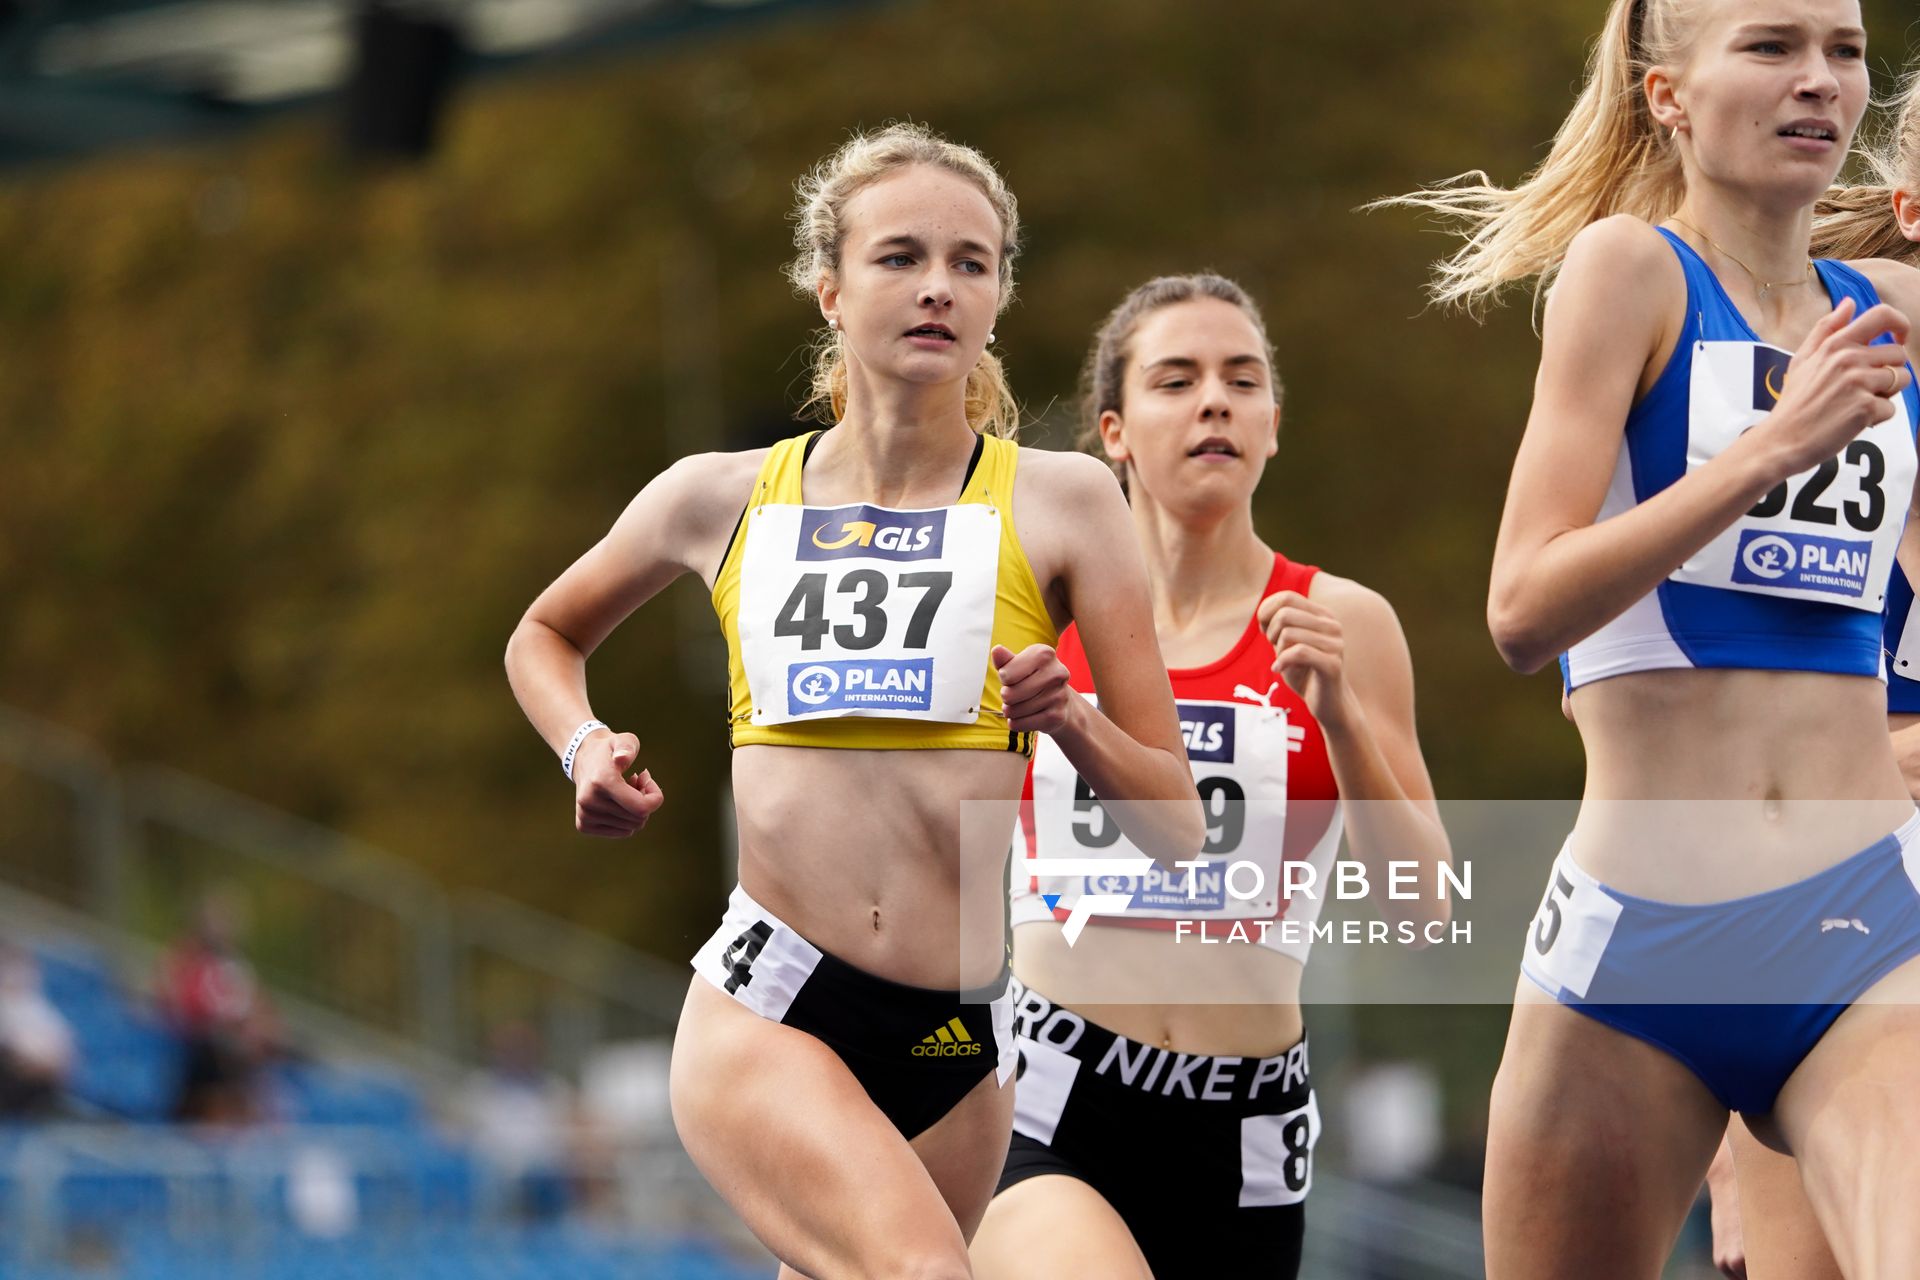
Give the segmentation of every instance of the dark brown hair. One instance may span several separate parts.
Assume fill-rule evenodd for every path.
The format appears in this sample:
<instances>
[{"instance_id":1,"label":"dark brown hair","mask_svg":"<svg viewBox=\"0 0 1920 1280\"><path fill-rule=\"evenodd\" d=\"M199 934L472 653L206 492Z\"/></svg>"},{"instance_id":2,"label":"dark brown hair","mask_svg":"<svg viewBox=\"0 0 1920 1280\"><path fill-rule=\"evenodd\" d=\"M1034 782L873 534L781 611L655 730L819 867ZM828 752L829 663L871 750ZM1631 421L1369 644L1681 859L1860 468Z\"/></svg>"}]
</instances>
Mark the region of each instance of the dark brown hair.
<instances>
[{"instance_id":1,"label":"dark brown hair","mask_svg":"<svg viewBox=\"0 0 1920 1280\"><path fill-rule=\"evenodd\" d=\"M1108 411L1123 412L1124 388L1134 334L1145 317L1166 307L1202 299L1214 299L1233 305L1246 315L1259 335L1269 367L1276 407L1282 402L1283 388L1274 366L1274 352L1259 308L1243 288L1234 281L1210 272L1158 277L1134 288L1101 324L1083 367L1080 382L1081 422L1075 441L1076 447L1095 456L1103 456L1099 424L1101 415ZM1124 490L1128 484L1126 464L1108 459Z\"/></svg>"}]
</instances>

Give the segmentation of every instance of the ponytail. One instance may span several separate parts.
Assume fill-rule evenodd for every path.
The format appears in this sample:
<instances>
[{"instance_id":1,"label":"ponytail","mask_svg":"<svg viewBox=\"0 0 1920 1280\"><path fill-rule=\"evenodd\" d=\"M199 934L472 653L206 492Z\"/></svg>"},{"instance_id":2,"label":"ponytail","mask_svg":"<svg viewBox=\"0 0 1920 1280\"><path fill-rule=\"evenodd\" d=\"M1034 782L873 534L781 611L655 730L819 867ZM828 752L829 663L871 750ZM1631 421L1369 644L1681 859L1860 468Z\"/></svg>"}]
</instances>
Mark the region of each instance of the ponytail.
<instances>
[{"instance_id":1,"label":"ponytail","mask_svg":"<svg viewBox=\"0 0 1920 1280\"><path fill-rule=\"evenodd\" d=\"M1643 87L1649 67L1670 64L1683 47L1681 18L1691 0L1613 0L1601 35L1590 56L1585 85L1545 159L1518 187L1494 186L1484 172L1475 171L1408 195L1383 199L1368 207L1408 207L1424 210L1455 226L1466 242L1455 254L1437 264L1428 292L1435 302L1477 314L1513 282L1535 279L1537 298L1548 288L1575 236L1593 221L1625 212L1655 224L1670 216L1685 197L1684 181L1677 150L1653 121Z\"/></svg>"},{"instance_id":2,"label":"ponytail","mask_svg":"<svg viewBox=\"0 0 1920 1280\"><path fill-rule=\"evenodd\" d=\"M1904 261L1920 267L1920 245L1908 240L1900 230L1891 200L1897 190L1920 200L1920 69L1915 70L1906 84L1894 125L1874 142L1857 150L1868 167L1868 180L1858 185L1832 187L1817 205L1812 250L1815 256L1842 259L1883 258Z\"/></svg>"}]
</instances>

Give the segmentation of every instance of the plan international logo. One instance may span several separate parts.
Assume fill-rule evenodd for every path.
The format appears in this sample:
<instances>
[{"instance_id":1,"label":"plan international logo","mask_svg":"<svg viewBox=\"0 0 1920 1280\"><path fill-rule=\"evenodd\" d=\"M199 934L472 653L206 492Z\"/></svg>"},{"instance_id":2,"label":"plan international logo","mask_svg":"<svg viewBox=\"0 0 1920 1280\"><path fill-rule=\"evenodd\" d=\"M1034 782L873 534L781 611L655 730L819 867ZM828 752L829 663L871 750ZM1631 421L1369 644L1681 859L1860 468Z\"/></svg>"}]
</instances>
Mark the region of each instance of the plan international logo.
<instances>
[{"instance_id":1,"label":"plan international logo","mask_svg":"<svg viewBox=\"0 0 1920 1280\"><path fill-rule=\"evenodd\" d=\"M844 659L790 664L788 676L789 713L794 715L850 709L926 710L931 706L933 661L929 658L906 659Z\"/></svg>"}]
</instances>

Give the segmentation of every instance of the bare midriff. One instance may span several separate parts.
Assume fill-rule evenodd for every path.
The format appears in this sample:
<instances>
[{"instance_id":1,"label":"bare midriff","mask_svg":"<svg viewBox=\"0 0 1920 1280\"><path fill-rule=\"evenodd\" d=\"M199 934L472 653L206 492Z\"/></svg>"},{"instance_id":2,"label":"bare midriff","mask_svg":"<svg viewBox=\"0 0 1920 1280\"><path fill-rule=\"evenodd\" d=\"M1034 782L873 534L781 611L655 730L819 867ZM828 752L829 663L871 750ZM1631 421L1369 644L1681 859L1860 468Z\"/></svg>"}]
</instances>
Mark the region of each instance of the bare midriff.
<instances>
[{"instance_id":1,"label":"bare midriff","mask_svg":"<svg viewBox=\"0 0 1920 1280\"><path fill-rule=\"evenodd\" d=\"M1677 670L1634 673L1584 686L1572 694L1573 712L1587 750L1587 783L1571 846L1575 863L1610 887L1642 897L1683 904L1721 901L1786 885L1830 867L1893 831L1915 813L1889 742L1885 687L1875 678L1818 673L1745 670Z\"/></svg>"},{"instance_id":2,"label":"bare midriff","mask_svg":"<svg viewBox=\"0 0 1920 1280\"><path fill-rule=\"evenodd\" d=\"M1301 1038L1302 1019L1299 1000L1302 965L1284 954L1247 943L1204 944L1169 931L1089 924L1070 949L1059 924L1045 921L1018 926L1014 938L1016 975L1040 993L1116 1034L1188 1054L1270 1057L1287 1049Z\"/></svg>"},{"instance_id":3,"label":"bare midriff","mask_svg":"<svg viewBox=\"0 0 1920 1280\"><path fill-rule=\"evenodd\" d=\"M1004 960L1005 862L1027 759L1016 752L951 749L877 751L752 745L734 750L733 782L743 890L815 946L868 973L913 986L946 989L982 986L997 976Z\"/></svg>"}]
</instances>

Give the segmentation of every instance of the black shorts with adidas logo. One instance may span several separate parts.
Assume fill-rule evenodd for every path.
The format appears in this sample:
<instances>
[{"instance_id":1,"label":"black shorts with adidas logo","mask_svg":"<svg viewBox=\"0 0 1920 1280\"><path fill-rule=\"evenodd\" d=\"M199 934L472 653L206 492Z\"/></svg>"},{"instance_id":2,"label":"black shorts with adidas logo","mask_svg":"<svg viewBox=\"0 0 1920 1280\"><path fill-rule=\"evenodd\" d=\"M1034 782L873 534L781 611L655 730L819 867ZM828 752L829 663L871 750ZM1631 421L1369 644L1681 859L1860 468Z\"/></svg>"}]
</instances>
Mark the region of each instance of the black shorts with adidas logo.
<instances>
[{"instance_id":1,"label":"black shorts with adidas logo","mask_svg":"<svg viewBox=\"0 0 1920 1280\"><path fill-rule=\"evenodd\" d=\"M875 1103L905 1137L912 1138L931 1126L990 1073L1004 1086L1016 1067L1009 972L982 988L954 991L909 986L870 974L818 949L736 886L720 927L693 957L693 968L714 986L762 1016L811 1034L836 1052Z\"/></svg>"}]
</instances>

